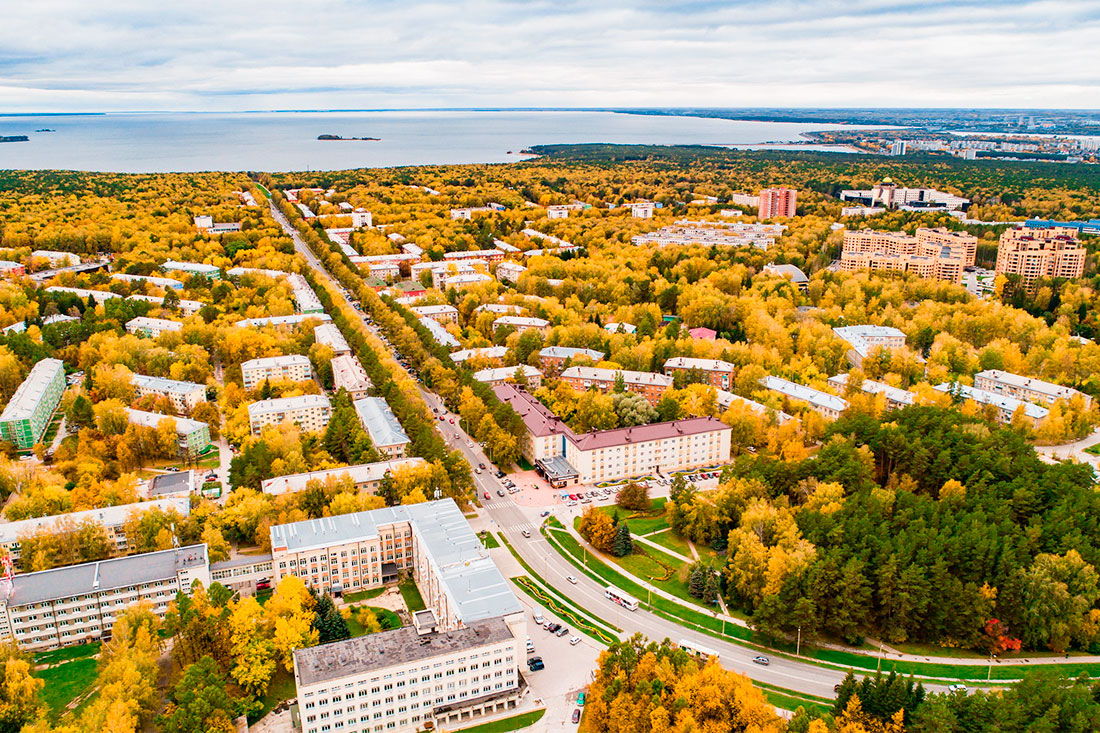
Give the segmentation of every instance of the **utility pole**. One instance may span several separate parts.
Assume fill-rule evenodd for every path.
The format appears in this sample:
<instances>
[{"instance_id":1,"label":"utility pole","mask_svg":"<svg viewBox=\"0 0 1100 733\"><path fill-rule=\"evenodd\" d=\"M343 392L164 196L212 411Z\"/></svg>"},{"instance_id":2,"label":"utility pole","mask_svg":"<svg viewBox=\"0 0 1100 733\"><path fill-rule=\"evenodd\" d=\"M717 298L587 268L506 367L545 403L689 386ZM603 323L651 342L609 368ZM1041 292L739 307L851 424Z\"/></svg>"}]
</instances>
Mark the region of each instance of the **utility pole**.
<instances>
[{"instance_id":1,"label":"utility pole","mask_svg":"<svg viewBox=\"0 0 1100 733\"><path fill-rule=\"evenodd\" d=\"M796 656L800 656L801 631L800 625L798 628L798 632L796 646Z\"/></svg>"}]
</instances>

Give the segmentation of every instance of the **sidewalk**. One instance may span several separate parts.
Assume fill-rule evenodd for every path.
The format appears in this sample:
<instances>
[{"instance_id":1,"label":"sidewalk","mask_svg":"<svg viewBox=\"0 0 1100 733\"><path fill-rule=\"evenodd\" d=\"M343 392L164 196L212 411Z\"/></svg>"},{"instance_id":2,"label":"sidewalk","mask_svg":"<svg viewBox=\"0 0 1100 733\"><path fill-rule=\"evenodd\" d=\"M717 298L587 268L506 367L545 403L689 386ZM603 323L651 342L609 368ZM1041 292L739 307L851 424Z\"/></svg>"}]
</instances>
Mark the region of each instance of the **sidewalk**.
<instances>
[{"instance_id":1,"label":"sidewalk","mask_svg":"<svg viewBox=\"0 0 1100 733\"><path fill-rule=\"evenodd\" d=\"M713 612L688 603L632 574L620 566L605 559L604 554L594 548L568 523L564 523L568 533L595 558L612 567L619 573L646 589L654 595L669 600L693 611L711 613L717 619L749 629L750 625L746 620L734 617L726 613ZM875 650L857 649L838 644L818 642L813 644L813 648L856 654L876 659L950 665L972 665L983 666L989 664L989 658L977 657L970 658L964 657L928 656L893 651L885 654ZM1074 663L1079 664L1091 664L1100 663L1100 656L1062 656L995 659L993 663L1007 665L1041 665ZM799 655L797 658L813 663L822 661ZM559 533L563 530L551 527L549 531ZM744 643L739 640L726 639L736 644ZM668 549L660 548L664 552L668 553Z\"/></svg>"}]
</instances>

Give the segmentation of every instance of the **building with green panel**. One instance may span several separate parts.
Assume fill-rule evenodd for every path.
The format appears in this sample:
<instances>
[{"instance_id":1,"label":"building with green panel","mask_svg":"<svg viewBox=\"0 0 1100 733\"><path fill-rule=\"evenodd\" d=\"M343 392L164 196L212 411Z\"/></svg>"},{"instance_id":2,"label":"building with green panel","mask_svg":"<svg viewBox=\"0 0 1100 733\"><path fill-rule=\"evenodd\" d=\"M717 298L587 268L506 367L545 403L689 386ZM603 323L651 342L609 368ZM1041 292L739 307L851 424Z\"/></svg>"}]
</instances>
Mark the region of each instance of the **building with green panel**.
<instances>
[{"instance_id":1,"label":"building with green panel","mask_svg":"<svg viewBox=\"0 0 1100 733\"><path fill-rule=\"evenodd\" d=\"M22 450L30 449L41 440L60 401L66 386L63 361L50 358L39 361L16 391L0 416L0 437Z\"/></svg>"}]
</instances>

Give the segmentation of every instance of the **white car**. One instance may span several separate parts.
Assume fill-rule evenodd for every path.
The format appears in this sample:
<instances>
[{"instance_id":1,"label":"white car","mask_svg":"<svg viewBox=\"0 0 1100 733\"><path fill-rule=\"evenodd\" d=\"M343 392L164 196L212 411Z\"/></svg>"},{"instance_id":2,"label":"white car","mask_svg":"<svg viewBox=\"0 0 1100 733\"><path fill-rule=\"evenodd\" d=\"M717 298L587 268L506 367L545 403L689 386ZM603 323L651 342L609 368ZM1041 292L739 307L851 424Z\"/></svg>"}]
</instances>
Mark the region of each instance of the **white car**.
<instances>
[{"instance_id":1,"label":"white car","mask_svg":"<svg viewBox=\"0 0 1100 733\"><path fill-rule=\"evenodd\" d=\"M581 641L580 637L576 636L574 636L570 638L569 643L574 646L580 643Z\"/></svg>"},{"instance_id":2,"label":"white car","mask_svg":"<svg viewBox=\"0 0 1100 733\"><path fill-rule=\"evenodd\" d=\"M577 578L571 575L570 575L566 577L566 580L572 584L577 584L578 582Z\"/></svg>"},{"instance_id":3,"label":"white car","mask_svg":"<svg viewBox=\"0 0 1100 733\"><path fill-rule=\"evenodd\" d=\"M540 612L535 612L533 616L534 621L536 625L541 626L545 623L546 619Z\"/></svg>"},{"instance_id":4,"label":"white car","mask_svg":"<svg viewBox=\"0 0 1100 733\"><path fill-rule=\"evenodd\" d=\"M948 686L948 690L951 692L959 692L966 693L968 689L965 684L955 683Z\"/></svg>"}]
</instances>

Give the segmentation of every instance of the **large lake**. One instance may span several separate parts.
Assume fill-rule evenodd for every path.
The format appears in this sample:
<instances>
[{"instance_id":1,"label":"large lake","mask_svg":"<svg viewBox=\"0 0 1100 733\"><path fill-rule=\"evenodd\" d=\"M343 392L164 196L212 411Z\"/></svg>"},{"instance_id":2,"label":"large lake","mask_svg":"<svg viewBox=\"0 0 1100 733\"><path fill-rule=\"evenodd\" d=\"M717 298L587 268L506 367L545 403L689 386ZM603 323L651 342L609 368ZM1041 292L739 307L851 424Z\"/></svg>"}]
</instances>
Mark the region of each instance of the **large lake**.
<instances>
[{"instance_id":1,"label":"large lake","mask_svg":"<svg viewBox=\"0 0 1100 733\"><path fill-rule=\"evenodd\" d=\"M83 116L0 117L0 135L29 135L30 142L0 143L0 169L65 169L134 172L225 170L285 171L409 165L510 162L524 158L517 153L530 145L563 143L694 144L744 147L797 140L804 131L838 128L834 125L756 122L685 117L651 116L597 112L527 111L389 111L385 112L191 113L116 114ZM381 138L377 141L317 141L319 134ZM35 133L43 127L57 132Z\"/></svg>"}]
</instances>

